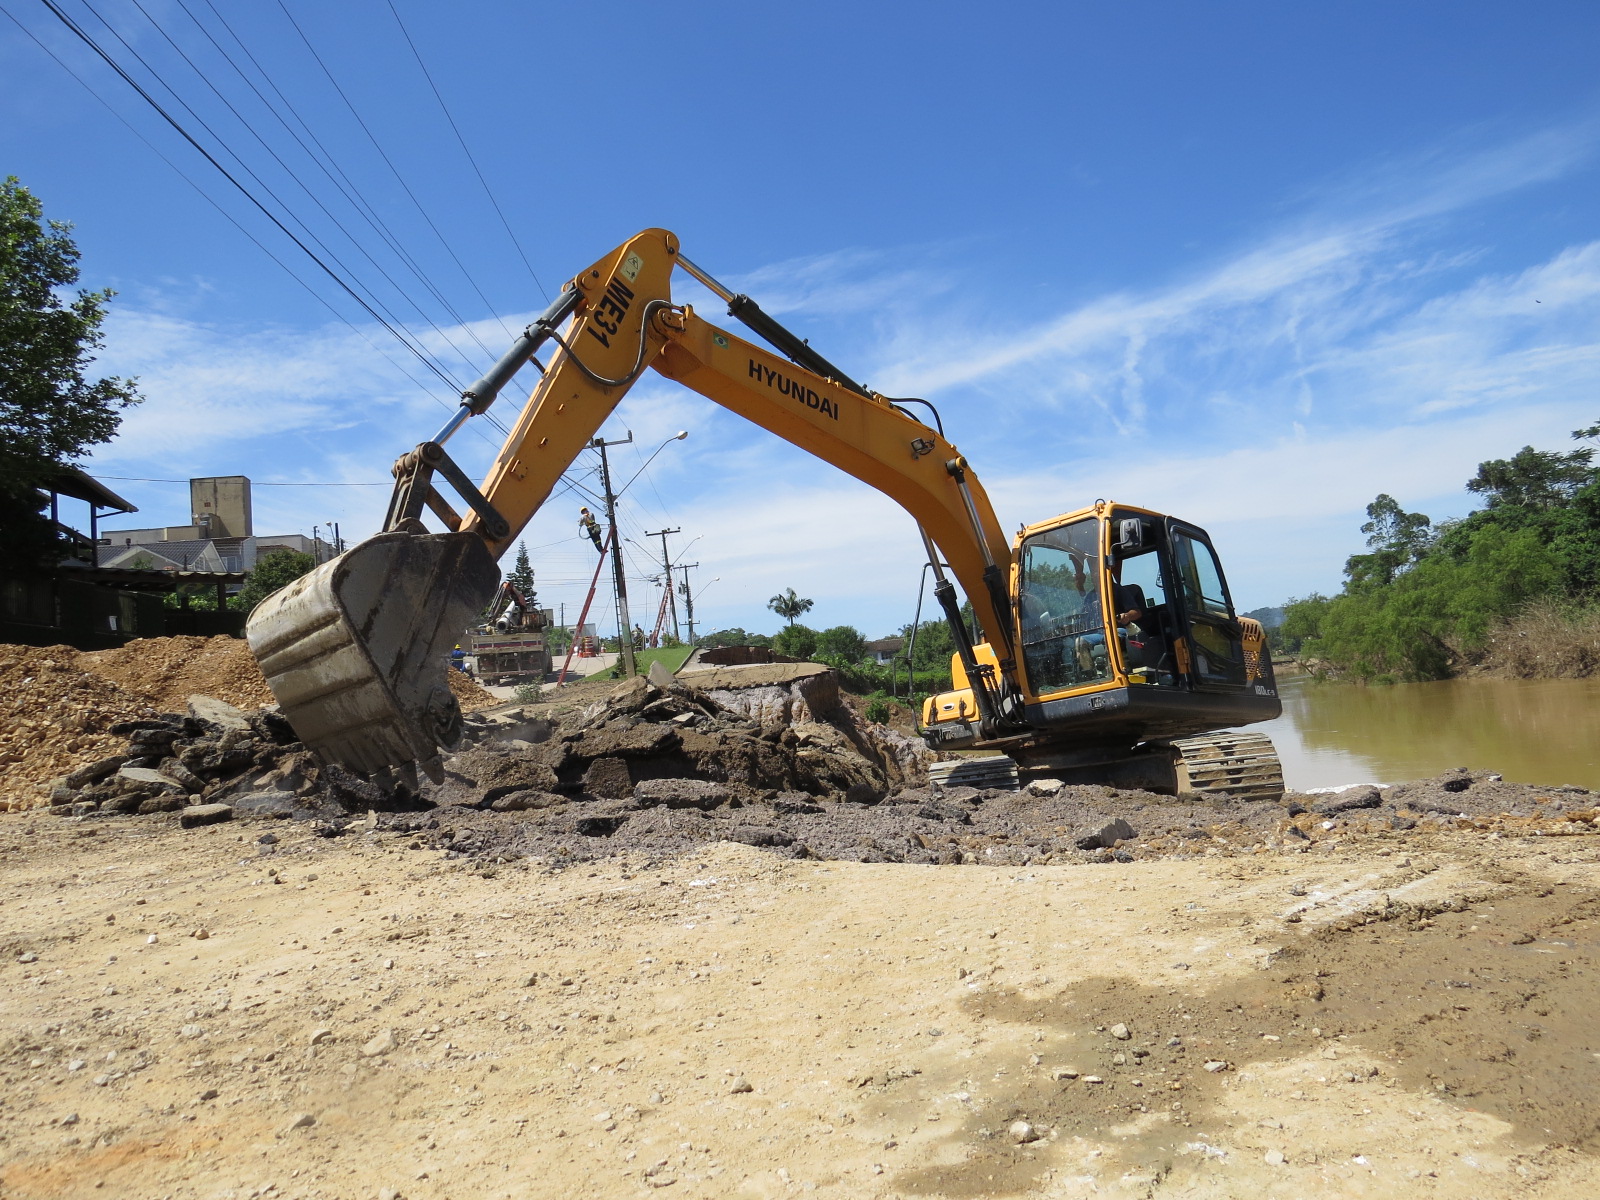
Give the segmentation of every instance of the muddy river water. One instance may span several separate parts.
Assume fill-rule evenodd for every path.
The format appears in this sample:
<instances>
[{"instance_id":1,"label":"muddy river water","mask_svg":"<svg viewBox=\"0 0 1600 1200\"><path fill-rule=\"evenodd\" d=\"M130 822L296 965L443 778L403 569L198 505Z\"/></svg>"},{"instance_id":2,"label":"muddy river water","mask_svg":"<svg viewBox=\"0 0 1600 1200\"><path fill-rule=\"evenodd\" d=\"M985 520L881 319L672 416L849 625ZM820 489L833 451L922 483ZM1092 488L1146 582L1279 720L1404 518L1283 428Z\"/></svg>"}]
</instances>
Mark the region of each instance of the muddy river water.
<instances>
[{"instance_id":1,"label":"muddy river water","mask_svg":"<svg viewBox=\"0 0 1600 1200\"><path fill-rule=\"evenodd\" d=\"M1279 673L1285 713L1278 720L1251 727L1271 736L1283 761L1286 781L1291 788L1304 790L1362 782L1395 782L1431 776L1457 766L1498 771L1509 781L1550 785L1567 784L1600 790L1600 680L1503 680L1465 679L1385 686L1320 683L1306 677Z\"/></svg>"}]
</instances>

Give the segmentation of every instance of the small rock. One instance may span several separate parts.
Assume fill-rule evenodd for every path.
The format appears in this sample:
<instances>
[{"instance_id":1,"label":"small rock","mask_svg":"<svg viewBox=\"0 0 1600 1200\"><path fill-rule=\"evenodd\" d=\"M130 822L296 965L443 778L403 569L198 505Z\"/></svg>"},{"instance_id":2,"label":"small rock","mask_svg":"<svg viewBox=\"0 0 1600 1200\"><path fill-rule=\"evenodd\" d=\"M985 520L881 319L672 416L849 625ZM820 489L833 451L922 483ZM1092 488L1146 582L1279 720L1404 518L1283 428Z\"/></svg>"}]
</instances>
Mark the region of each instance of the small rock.
<instances>
[{"instance_id":1,"label":"small rock","mask_svg":"<svg viewBox=\"0 0 1600 1200\"><path fill-rule=\"evenodd\" d=\"M67 1070L70 1072L76 1072L82 1070L86 1067L86 1061L79 1059L75 1059L67 1062Z\"/></svg>"},{"instance_id":2,"label":"small rock","mask_svg":"<svg viewBox=\"0 0 1600 1200\"><path fill-rule=\"evenodd\" d=\"M729 1089L729 1094L741 1094L753 1092L753 1088L749 1081L742 1075L734 1079Z\"/></svg>"},{"instance_id":3,"label":"small rock","mask_svg":"<svg viewBox=\"0 0 1600 1200\"><path fill-rule=\"evenodd\" d=\"M133 784L145 785L145 790L162 790L175 791L179 790L178 785L155 769L143 767L123 766L116 773L118 778Z\"/></svg>"},{"instance_id":4,"label":"small rock","mask_svg":"<svg viewBox=\"0 0 1600 1200\"><path fill-rule=\"evenodd\" d=\"M268 832L261 835L257 840L259 844L271 846L278 844L280 839L274 833Z\"/></svg>"},{"instance_id":5,"label":"small rock","mask_svg":"<svg viewBox=\"0 0 1600 1200\"><path fill-rule=\"evenodd\" d=\"M1135 838L1137 831L1123 818L1117 818L1100 826L1097 830L1076 839L1075 845L1081 850L1090 850L1114 847L1118 842Z\"/></svg>"},{"instance_id":6,"label":"small rock","mask_svg":"<svg viewBox=\"0 0 1600 1200\"><path fill-rule=\"evenodd\" d=\"M1078 1078L1080 1073L1077 1070L1068 1068L1059 1068L1053 1071L1053 1078L1059 1081L1064 1081Z\"/></svg>"},{"instance_id":7,"label":"small rock","mask_svg":"<svg viewBox=\"0 0 1600 1200\"><path fill-rule=\"evenodd\" d=\"M1012 1141L1017 1144L1024 1144L1038 1140L1039 1134L1035 1127L1025 1120L1014 1121L1009 1127L1008 1134Z\"/></svg>"},{"instance_id":8,"label":"small rock","mask_svg":"<svg viewBox=\"0 0 1600 1200\"><path fill-rule=\"evenodd\" d=\"M315 1117L307 1113L300 1113L291 1119L282 1129L282 1134L286 1134L295 1130L313 1126L316 1122Z\"/></svg>"},{"instance_id":9,"label":"small rock","mask_svg":"<svg viewBox=\"0 0 1600 1200\"><path fill-rule=\"evenodd\" d=\"M199 1096L199 1100L203 1102L216 1099L220 1094L218 1089L210 1088L203 1091Z\"/></svg>"},{"instance_id":10,"label":"small rock","mask_svg":"<svg viewBox=\"0 0 1600 1200\"><path fill-rule=\"evenodd\" d=\"M1128 1027L1122 1023L1117 1023L1110 1027L1109 1032L1113 1038L1124 1041L1129 1040L1132 1036Z\"/></svg>"},{"instance_id":11,"label":"small rock","mask_svg":"<svg viewBox=\"0 0 1600 1200\"><path fill-rule=\"evenodd\" d=\"M395 1189L391 1188L379 1188L377 1195L377 1200L403 1200L401 1193Z\"/></svg>"},{"instance_id":12,"label":"small rock","mask_svg":"<svg viewBox=\"0 0 1600 1200\"><path fill-rule=\"evenodd\" d=\"M67 788L78 789L91 785L112 774L126 763L127 755L116 755L102 759L79 768L66 776L62 782Z\"/></svg>"},{"instance_id":13,"label":"small rock","mask_svg":"<svg viewBox=\"0 0 1600 1200\"><path fill-rule=\"evenodd\" d=\"M1368 784L1338 792L1312 805L1313 812L1325 816L1332 816L1351 811L1380 808L1383 801L1382 793L1375 787Z\"/></svg>"},{"instance_id":14,"label":"small rock","mask_svg":"<svg viewBox=\"0 0 1600 1200\"><path fill-rule=\"evenodd\" d=\"M189 806L181 812L179 820L183 828L193 828L232 820L234 810L230 805L218 803Z\"/></svg>"},{"instance_id":15,"label":"small rock","mask_svg":"<svg viewBox=\"0 0 1600 1200\"><path fill-rule=\"evenodd\" d=\"M1264 1153L1264 1160L1268 1165L1275 1166L1283 1166L1287 1161L1286 1155L1282 1150L1276 1149L1270 1149Z\"/></svg>"},{"instance_id":16,"label":"small rock","mask_svg":"<svg viewBox=\"0 0 1600 1200\"><path fill-rule=\"evenodd\" d=\"M80 1120L79 1116L76 1112L72 1112L60 1119L59 1124L63 1126L72 1126L78 1124Z\"/></svg>"},{"instance_id":17,"label":"small rock","mask_svg":"<svg viewBox=\"0 0 1600 1200\"><path fill-rule=\"evenodd\" d=\"M363 1045L361 1051L364 1056L375 1057L389 1053L397 1047L398 1043L395 1033L391 1030L384 1030Z\"/></svg>"},{"instance_id":18,"label":"small rock","mask_svg":"<svg viewBox=\"0 0 1600 1200\"><path fill-rule=\"evenodd\" d=\"M38 957L36 953L30 951L25 952L18 956L19 963L33 963L38 961Z\"/></svg>"},{"instance_id":19,"label":"small rock","mask_svg":"<svg viewBox=\"0 0 1600 1200\"><path fill-rule=\"evenodd\" d=\"M320 1028L313 1031L309 1037L309 1044L314 1046L332 1041L334 1036L332 1029Z\"/></svg>"},{"instance_id":20,"label":"small rock","mask_svg":"<svg viewBox=\"0 0 1600 1200\"><path fill-rule=\"evenodd\" d=\"M195 718L218 726L225 731L252 732L249 720L241 710L223 701L203 695L193 695L188 698L188 707L189 715Z\"/></svg>"},{"instance_id":21,"label":"small rock","mask_svg":"<svg viewBox=\"0 0 1600 1200\"><path fill-rule=\"evenodd\" d=\"M1126 1065L1127 1057L1124 1053L1119 1051L1112 1056L1112 1064L1118 1066Z\"/></svg>"},{"instance_id":22,"label":"small rock","mask_svg":"<svg viewBox=\"0 0 1600 1200\"><path fill-rule=\"evenodd\" d=\"M208 940L210 936L209 931L203 927L193 930L192 937L196 940Z\"/></svg>"},{"instance_id":23,"label":"small rock","mask_svg":"<svg viewBox=\"0 0 1600 1200\"><path fill-rule=\"evenodd\" d=\"M1227 1069L1228 1065L1225 1061L1217 1060L1213 1060L1203 1063L1203 1069L1210 1073L1218 1073Z\"/></svg>"},{"instance_id":24,"label":"small rock","mask_svg":"<svg viewBox=\"0 0 1600 1200\"><path fill-rule=\"evenodd\" d=\"M1066 785L1062 780L1053 778L1043 778L1030 781L1025 789L1030 793L1036 795L1049 796L1059 793Z\"/></svg>"},{"instance_id":25,"label":"small rock","mask_svg":"<svg viewBox=\"0 0 1600 1200\"><path fill-rule=\"evenodd\" d=\"M159 935L155 933L152 933L147 936L146 943L150 945L154 945L159 943Z\"/></svg>"},{"instance_id":26,"label":"small rock","mask_svg":"<svg viewBox=\"0 0 1600 1200\"><path fill-rule=\"evenodd\" d=\"M186 1039L192 1039L201 1037L204 1033L204 1028L197 1024L184 1024L179 1031L179 1036Z\"/></svg>"}]
</instances>

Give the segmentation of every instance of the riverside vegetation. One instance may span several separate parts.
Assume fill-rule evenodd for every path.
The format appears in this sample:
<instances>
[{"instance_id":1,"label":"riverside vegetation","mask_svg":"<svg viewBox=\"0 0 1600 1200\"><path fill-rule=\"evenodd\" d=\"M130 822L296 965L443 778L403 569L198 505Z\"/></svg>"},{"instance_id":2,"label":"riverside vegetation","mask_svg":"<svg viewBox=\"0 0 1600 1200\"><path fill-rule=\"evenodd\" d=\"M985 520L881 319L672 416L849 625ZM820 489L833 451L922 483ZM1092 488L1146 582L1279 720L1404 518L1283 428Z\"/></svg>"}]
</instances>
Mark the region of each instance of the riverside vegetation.
<instances>
[{"instance_id":1,"label":"riverside vegetation","mask_svg":"<svg viewBox=\"0 0 1600 1200\"><path fill-rule=\"evenodd\" d=\"M1344 588L1332 598L1316 594L1289 602L1281 632L1284 648L1297 654L1312 671L1372 682L1425 681L1473 672L1524 678L1584 677L1600 672L1600 475L1591 446L1560 452L1525 447L1509 458L1482 462L1465 487L1485 498L1484 507L1459 520L1435 523L1422 513L1407 512L1393 497L1382 493L1367 508L1368 552L1346 561ZM1599 424L1572 433L1579 442L1600 439Z\"/></svg>"}]
</instances>

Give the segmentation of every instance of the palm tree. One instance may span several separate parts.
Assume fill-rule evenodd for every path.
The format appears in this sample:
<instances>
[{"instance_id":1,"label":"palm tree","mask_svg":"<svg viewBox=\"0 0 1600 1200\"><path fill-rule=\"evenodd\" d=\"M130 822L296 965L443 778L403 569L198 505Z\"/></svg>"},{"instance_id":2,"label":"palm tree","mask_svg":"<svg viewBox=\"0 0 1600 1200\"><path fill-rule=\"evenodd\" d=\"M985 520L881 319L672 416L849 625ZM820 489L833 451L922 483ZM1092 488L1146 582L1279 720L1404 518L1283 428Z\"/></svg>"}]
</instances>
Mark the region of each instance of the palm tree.
<instances>
[{"instance_id":1,"label":"palm tree","mask_svg":"<svg viewBox=\"0 0 1600 1200\"><path fill-rule=\"evenodd\" d=\"M793 588L789 587L784 592L769 599L767 607L784 618L790 627L795 620L813 607L814 600L799 597Z\"/></svg>"}]
</instances>

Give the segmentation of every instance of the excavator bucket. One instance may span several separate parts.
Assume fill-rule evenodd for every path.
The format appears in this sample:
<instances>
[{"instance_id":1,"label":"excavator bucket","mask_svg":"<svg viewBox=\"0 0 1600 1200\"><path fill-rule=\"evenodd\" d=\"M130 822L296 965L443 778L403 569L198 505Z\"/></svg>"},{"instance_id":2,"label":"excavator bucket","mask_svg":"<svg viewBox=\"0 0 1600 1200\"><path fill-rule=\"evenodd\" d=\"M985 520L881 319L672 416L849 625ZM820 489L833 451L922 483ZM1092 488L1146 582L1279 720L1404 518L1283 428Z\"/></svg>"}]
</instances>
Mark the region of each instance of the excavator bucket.
<instances>
[{"instance_id":1,"label":"excavator bucket","mask_svg":"<svg viewBox=\"0 0 1600 1200\"><path fill-rule=\"evenodd\" d=\"M251 613L246 638L280 707L302 741L325 759L363 773L419 769L437 782L444 779L440 751L454 745L461 733L461 711L446 682L447 656L470 622L492 598L500 574L482 538L474 533L420 534L393 531L370 538L268 597Z\"/></svg>"}]
</instances>

